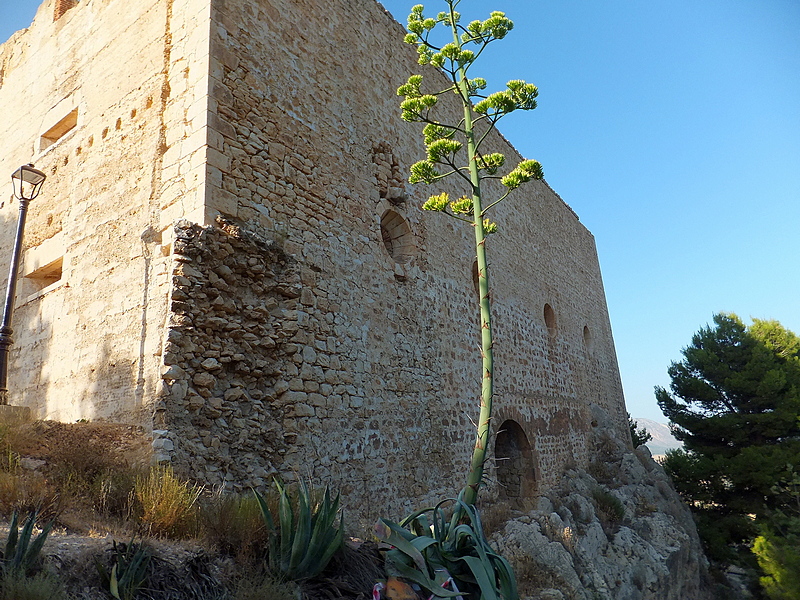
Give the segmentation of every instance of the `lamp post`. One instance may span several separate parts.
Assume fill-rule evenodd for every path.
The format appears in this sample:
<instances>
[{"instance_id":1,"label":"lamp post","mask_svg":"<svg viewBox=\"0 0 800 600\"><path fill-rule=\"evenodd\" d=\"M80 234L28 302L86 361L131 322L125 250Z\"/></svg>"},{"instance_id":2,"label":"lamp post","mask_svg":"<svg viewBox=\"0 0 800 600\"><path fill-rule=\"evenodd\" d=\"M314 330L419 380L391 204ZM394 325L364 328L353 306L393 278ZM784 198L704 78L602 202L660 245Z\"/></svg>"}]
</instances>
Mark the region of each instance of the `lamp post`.
<instances>
[{"instance_id":1,"label":"lamp post","mask_svg":"<svg viewBox=\"0 0 800 600\"><path fill-rule=\"evenodd\" d=\"M13 312L23 235L27 213L28 203L38 195L46 178L44 173L34 168L32 164L20 166L11 176L14 197L19 200L19 217L11 260L5 301L0 329L0 405L8 405L8 393L7 384L9 348L13 342L12 337L13 331L10 325Z\"/></svg>"}]
</instances>

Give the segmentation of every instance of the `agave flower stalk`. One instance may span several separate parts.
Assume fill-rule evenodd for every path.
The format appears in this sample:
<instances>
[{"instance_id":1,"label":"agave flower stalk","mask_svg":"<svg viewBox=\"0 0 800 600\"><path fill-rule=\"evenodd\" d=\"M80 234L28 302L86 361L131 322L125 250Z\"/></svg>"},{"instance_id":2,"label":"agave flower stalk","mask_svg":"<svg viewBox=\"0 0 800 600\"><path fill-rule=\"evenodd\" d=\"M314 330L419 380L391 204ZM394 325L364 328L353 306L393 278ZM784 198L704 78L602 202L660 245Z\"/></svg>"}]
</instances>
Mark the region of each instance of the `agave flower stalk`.
<instances>
[{"instance_id":1,"label":"agave flower stalk","mask_svg":"<svg viewBox=\"0 0 800 600\"><path fill-rule=\"evenodd\" d=\"M438 211L472 225L474 229L478 276L482 364L480 409L476 439L462 500L469 506L475 503L481 483L489 438L493 396L493 348L486 237L498 229L487 217L488 211L507 197L510 192L529 180L543 178L542 166L537 161L524 160L503 177L497 172L505 164L505 157L498 153L482 154L481 146L500 118L516 110L530 110L536 107L537 87L520 80L508 81L506 89L486 96L482 92L487 84L484 78L468 78L470 68L489 43L503 38L514 26L503 12L495 11L484 21L474 20L465 27L460 24L460 16L456 9L461 0L444 0L448 8L433 18L425 18L423 5L414 6L408 18L408 33L404 41L417 45L420 65L431 64L446 74L451 86L434 93L423 93L421 75L412 75L396 93L406 98L401 104L402 116L406 121L426 123L423 131L427 154L427 158L412 165L409 182L433 184L452 175L462 178L470 194L451 201L447 191L429 197L422 209ZM457 123L441 122L435 118L434 110L440 95L454 92L462 104L463 118ZM502 195L485 204L481 184L486 179L498 179L506 189ZM434 43L432 34L439 24L449 29L454 41L439 46ZM460 152L466 147L466 157Z\"/></svg>"}]
</instances>

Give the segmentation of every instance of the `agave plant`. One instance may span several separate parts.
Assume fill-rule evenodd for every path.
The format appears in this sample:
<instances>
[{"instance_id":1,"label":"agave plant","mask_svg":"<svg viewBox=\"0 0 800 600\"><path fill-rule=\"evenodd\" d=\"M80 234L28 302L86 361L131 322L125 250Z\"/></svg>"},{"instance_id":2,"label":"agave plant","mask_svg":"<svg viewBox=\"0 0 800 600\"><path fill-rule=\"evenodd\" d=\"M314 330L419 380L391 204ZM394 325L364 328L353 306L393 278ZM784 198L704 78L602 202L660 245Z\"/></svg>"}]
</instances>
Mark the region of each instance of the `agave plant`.
<instances>
[{"instance_id":1,"label":"agave plant","mask_svg":"<svg viewBox=\"0 0 800 600\"><path fill-rule=\"evenodd\" d=\"M32 512L28 517L21 530L18 529L18 514L15 510L11 519L7 541L0 563L4 577L11 572L26 575L32 571L41 552L44 544L53 526L53 522L48 523L37 537L32 542L33 528L38 516L36 511Z\"/></svg>"},{"instance_id":2,"label":"agave plant","mask_svg":"<svg viewBox=\"0 0 800 600\"><path fill-rule=\"evenodd\" d=\"M381 518L375 526L377 538L393 547L386 555L387 574L403 577L420 585L439 598L453 597L468 593L470 598L480 598L484 600L516 600L518 596L514 573L508 561L495 552L485 538L477 509L463 500L463 494L456 499L446 499L432 507L419 510L397 523ZM454 590L449 590L444 586L451 577L455 583ZM445 509L450 505L454 507L451 513Z\"/></svg>"},{"instance_id":3,"label":"agave plant","mask_svg":"<svg viewBox=\"0 0 800 600\"><path fill-rule=\"evenodd\" d=\"M340 499L338 493L332 501L327 485L320 503L313 502L313 496L305 482L299 486L296 499L292 498L285 485L276 479L274 482L278 492L277 516L274 517L264 497L253 489L269 534L268 556L270 569L291 580L297 580L311 578L322 572L343 542L343 513L339 516L337 528L336 524Z\"/></svg>"},{"instance_id":4,"label":"agave plant","mask_svg":"<svg viewBox=\"0 0 800 600\"><path fill-rule=\"evenodd\" d=\"M110 574L101 563L95 563L104 585L116 600L132 600L140 590L144 588L147 580L149 566L152 555L150 549L141 543L135 543L132 538L129 544L113 542L112 568Z\"/></svg>"}]
</instances>

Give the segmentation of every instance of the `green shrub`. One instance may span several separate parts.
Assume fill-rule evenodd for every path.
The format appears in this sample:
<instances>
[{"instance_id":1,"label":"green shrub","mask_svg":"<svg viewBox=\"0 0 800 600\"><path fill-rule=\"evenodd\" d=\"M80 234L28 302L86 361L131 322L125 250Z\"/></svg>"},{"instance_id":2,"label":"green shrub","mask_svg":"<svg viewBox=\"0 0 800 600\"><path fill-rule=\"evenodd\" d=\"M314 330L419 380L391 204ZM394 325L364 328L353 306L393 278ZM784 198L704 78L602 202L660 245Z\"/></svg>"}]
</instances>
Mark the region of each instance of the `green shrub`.
<instances>
[{"instance_id":1,"label":"green shrub","mask_svg":"<svg viewBox=\"0 0 800 600\"><path fill-rule=\"evenodd\" d=\"M597 511L597 515L603 527L607 534L612 534L616 532L624 519L625 513L625 508L621 501L615 496L609 492L601 488L596 488L592 491L592 495Z\"/></svg>"}]
</instances>

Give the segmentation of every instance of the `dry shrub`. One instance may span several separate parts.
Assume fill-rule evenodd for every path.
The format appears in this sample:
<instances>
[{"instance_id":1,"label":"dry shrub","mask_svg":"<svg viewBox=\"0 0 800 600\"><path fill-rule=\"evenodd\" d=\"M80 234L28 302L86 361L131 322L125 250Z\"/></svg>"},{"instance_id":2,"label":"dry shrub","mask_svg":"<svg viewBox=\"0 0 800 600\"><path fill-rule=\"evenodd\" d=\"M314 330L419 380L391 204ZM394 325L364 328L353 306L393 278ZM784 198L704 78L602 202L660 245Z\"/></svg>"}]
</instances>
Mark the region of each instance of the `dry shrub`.
<instances>
[{"instance_id":1,"label":"dry shrub","mask_svg":"<svg viewBox=\"0 0 800 600\"><path fill-rule=\"evenodd\" d=\"M235 556L246 562L258 557L266 547L268 540L268 535L258 503L253 494L237 495L219 490L202 502L200 509L203 536L207 542L224 553Z\"/></svg>"},{"instance_id":2,"label":"dry shrub","mask_svg":"<svg viewBox=\"0 0 800 600\"><path fill-rule=\"evenodd\" d=\"M46 521L55 518L63 509L63 498L58 492L57 488L49 484L45 478L35 473L0 471L0 511L5 515L9 515L15 510L21 514L27 514L36 510Z\"/></svg>"},{"instance_id":3,"label":"dry shrub","mask_svg":"<svg viewBox=\"0 0 800 600\"><path fill-rule=\"evenodd\" d=\"M49 572L43 571L33 576L29 577L23 573L13 572L5 575L0 582L0 600L57 600L66 597L63 588L57 578Z\"/></svg>"},{"instance_id":4,"label":"dry shrub","mask_svg":"<svg viewBox=\"0 0 800 600\"><path fill-rule=\"evenodd\" d=\"M188 537L196 533L198 511L197 501L202 488L179 479L175 475L171 466L153 466L147 475L136 478L134 488L140 511L140 520L147 528L150 535L159 536Z\"/></svg>"},{"instance_id":5,"label":"dry shrub","mask_svg":"<svg viewBox=\"0 0 800 600\"><path fill-rule=\"evenodd\" d=\"M268 574L243 577L237 582L233 598L236 600L296 600L299 596L299 590L297 584L281 580Z\"/></svg>"},{"instance_id":6,"label":"dry shrub","mask_svg":"<svg viewBox=\"0 0 800 600\"><path fill-rule=\"evenodd\" d=\"M516 576L519 595L521 597L527 597L536 596L537 592L544 589L553 588L562 590L566 597L570 598L573 596L567 596L569 587L565 582L562 577L549 567L540 563L530 556L523 556L512 560L512 565Z\"/></svg>"},{"instance_id":7,"label":"dry shrub","mask_svg":"<svg viewBox=\"0 0 800 600\"><path fill-rule=\"evenodd\" d=\"M501 530L505 527L506 523L513 518L513 511L507 502L497 501L490 503L480 505L480 515L484 533L488 537Z\"/></svg>"}]
</instances>

